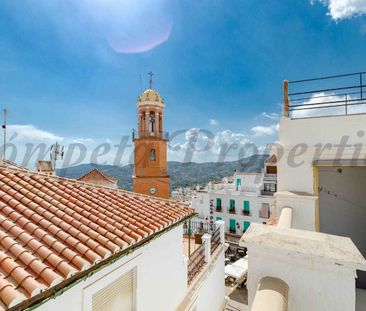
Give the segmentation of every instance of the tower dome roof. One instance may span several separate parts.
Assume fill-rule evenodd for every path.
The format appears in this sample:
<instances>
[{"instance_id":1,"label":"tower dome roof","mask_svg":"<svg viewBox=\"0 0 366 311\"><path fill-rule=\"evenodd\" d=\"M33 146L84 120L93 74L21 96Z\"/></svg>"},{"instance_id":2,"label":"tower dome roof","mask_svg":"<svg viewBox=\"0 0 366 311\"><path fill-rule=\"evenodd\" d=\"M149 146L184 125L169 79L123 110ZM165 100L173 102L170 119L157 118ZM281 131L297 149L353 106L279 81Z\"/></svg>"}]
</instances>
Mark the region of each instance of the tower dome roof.
<instances>
[{"instance_id":1,"label":"tower dome roof","mask_svg":"<svg viewBox=\"0 0 366 311\"><path fill-rule=\"evenodd\" d=\"M148 101L164 103L164 100L156 90L152 89L147 89L140 95L138 101L141 102L146 102Z\"/></svg>"}]
</instances>

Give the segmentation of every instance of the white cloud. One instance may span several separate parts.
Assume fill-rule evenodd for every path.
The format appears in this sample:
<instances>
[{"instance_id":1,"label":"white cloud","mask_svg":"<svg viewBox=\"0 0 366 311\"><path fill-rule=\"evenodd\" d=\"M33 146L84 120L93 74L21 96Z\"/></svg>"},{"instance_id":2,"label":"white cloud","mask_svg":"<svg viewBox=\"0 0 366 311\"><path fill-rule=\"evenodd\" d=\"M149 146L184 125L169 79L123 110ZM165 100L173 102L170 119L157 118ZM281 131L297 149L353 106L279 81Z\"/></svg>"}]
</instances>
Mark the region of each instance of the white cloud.
<instances>
[{"instance_id":1,"label":"white cloud","mask_svg":"<svg viewBox=\"0 0 366 311\"><path fill-rule=\"evenodd\" d=\"M20 140L41 141L47 142L52 141L54 142L63 140L64 138L55 134L38 128L33 125L8 125L7 127L9 135L9 137L11 137L15 135L16 139Z\"/></svg>"},{"instance_id":2,"label":"white cloud","mask_svg":"<svg viewBox=\"0 0 366 311\"><path fill-rule=\"evenodd\" d=\"M269 136L273 135L278 132L279 128L279 124L272 124L274 125L266 126L256 126L251 128L251 133L252 131L253 135L257 137L262 136Z\"/></svg>"},{"instance_id":3,"label":"white cloud","mask_svg":"<svg viewBox=\"0 0 366 311\"><path fill-rule=\"evenodd\" d=\"M84 144L93 142L94 140L90 138L86 138L78 137L71 140L72 143L77 143Z\"/></svg>"},{"instance_id":4,"label":"white cloud","mask_svg":"<svg viewBox=\"0 0 366 311\"><path fill-rule=\"evenodd\" d=\"M263 152L263 148L255 146L253 142L245 134L238 132L234 132L228 129L214 133L197 128L190 128L184 134L184 138L182 142L176 142L180 137L176 137L170 142L168 152L169 160L173 160L187 162L206 162L210 161L217 162L237 160L250 155Z\"/></svg>"},{"instance_id":5,"label":"white cloud","mask_svg":"<svg viewBox=\"0 0 366 311\"><path fill-rule=\"evenodd\" d=\"M311 0L312 4L318 1L322 3L328 7L329 12L328 14L335 20L339 20L344 19L351 18L358 15L366 14L366 0Z\"/></svg>"},{"instance_id":6,"label":"white cloud","mask_svg":"<svg viewBox=\"0 0 366 311\"><path fill-rule=\"evenodd\" d=\"M209 121L210 125L216 126L217 124L218 126L218 121L214 119L210 119Z\"/></svg>"},{"instance_id":7,"label":"white cloud","mask_svg":"<svg viewBox=\"0 0 366 311\"><path fill-rule=\"evenodd\" d=\"M262 118L273 120L278 120L279 118L279 114L275 113L271 112L273 113L262 112L261 115Z\"/></svg>"}]
</instances>

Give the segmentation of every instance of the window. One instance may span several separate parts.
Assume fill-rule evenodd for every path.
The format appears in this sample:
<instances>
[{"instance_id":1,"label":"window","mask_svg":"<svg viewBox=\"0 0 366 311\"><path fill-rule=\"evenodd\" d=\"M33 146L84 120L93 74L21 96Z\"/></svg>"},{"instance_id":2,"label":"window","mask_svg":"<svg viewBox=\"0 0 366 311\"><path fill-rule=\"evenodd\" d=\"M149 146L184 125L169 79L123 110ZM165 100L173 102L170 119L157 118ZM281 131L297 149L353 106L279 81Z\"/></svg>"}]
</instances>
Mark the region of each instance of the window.
<instances>
[{"instance_id":1,"label":"window","mask_svg":"<svg viewBox=\"0 0 366 311\"><path fill-rule=\"evenodd\" d=\"M221 220L223 219L220 217L216 217L216 221Z\"/></svg>"},{"instance_id":2,"label":"window","mask_svg":"<svg viewBox=\"0 0 366 311\"><path fill-rule=\"evenodd\" d=\"M152 112L150 112L149 123L150 131L153 132L154 132L155 128L155 114L152 110Z\"/></svg>"},{"instance_id":3,"label":"window","mask_svg":"<svg viewBox=\"0 0 366 311\"><path fill-rule=\"evenodd\" d=\"M244 215L248 215L249 217L250 213L250 202L248 201L244 201L243 204L243 213Z\"/></svg>"},{"instance_id":4,"label":"window","mask_svg":"<svg viewBox=\"0 0 366 311\"><path fill-rule=\"evenodd\" d=\"M151 149L150 152L150 160L155 161L156 159L156 154L155 149Z\"/></svg>"},{"instance_id":5,"label":"window","mask_svg":"<svg viewBox=\"0 0 366 311\"><path fill-rule=\"evenodd\" d=\"M261 209L259 213L259 216L262 218L266 218L267 220L270 216L270 204L268 203L262 203L262 205Z\"/></svg>"},{"instance_id":6,"label":"window","mask_svg":"<svg viewBox=\"0 0 366 311\"><path fill-rule=\"evenodd\" d=\"M230 199L230 203L229 212L231 213L235 213L235 200L234 199Z\"/></svg>"},{"instance_id":7,"label":"window","mask_svg":"<svg viewBox=\"0 0 366 311\"><path fill-rule=\"evenodd\" d=\"M240 185L241 187L241 180L239 177L236 181L236 189L238 192Z\"/></svg>"},{"instance_id":8,"label":"window","mask_svg":"<svg viewBox=\"0 0 366 311\"><path fill-rule=\"evenodd\" d=\"M222 209L221 202L221 198L216 198L216 210L222 211L220 210Z\"/></svg>"},{"instance_id":9,"label":"window","mask_svg":"<svg viewBox=\"0 0 366 311\"><path fill-rule=\"evenodd\" d=\"M247 232L246 231L249 227L250 226L250 222L248 221L244 221L243 226L243 232Z\"/></svg>"},{"instance_id":10,"label":"window","mask_svg":"<svg viewBox=\"0 0 366 311\"><path fill-rule=\"evenodd\" d=\"M229 231L232 233L236 233L236 220L234 219L230 219L229 224Z\"/></svg>"},{"instance_id":11,"label":"window","mask_svg":"<svg viewBox=\"0 0 366 311\"><path fill-rule=\"evenodd\" d=\"M276 184L274 183L265 183L264 186L264 190L268 192L276 192Z\"/></svg>"},{"instance_id":12,"label":"window","mask_svg":"<svg viewBox=\"0 0 366 311\"><path fill-rule=\"evenodd\" d=\"M97 292L92 296L92 311L115 310L132 311L134 307L134 288L133 284L134 276L133 270L131 270L113 282L103 288Z\"/></svg>"}]
</instances>

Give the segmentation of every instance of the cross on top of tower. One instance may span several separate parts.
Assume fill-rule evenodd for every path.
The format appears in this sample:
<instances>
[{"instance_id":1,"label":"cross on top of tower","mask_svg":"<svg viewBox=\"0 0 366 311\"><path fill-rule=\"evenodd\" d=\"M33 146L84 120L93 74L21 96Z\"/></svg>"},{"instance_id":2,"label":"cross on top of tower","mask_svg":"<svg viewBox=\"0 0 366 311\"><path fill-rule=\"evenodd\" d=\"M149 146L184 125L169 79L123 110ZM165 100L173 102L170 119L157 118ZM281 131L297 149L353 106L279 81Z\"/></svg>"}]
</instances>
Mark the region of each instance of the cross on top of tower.
<instances>
[{"instance_id":1,"label":"cross on top of tower","mask_svg":"<svg viewBox=\"0 0 366 311\"><path fill-rule=\"evenodd\" d=\"M148 74L149 76L149 88L152 89L152 85L153 81L152 79L154 74L151 70Z\"/></svg>"}]
</instances>

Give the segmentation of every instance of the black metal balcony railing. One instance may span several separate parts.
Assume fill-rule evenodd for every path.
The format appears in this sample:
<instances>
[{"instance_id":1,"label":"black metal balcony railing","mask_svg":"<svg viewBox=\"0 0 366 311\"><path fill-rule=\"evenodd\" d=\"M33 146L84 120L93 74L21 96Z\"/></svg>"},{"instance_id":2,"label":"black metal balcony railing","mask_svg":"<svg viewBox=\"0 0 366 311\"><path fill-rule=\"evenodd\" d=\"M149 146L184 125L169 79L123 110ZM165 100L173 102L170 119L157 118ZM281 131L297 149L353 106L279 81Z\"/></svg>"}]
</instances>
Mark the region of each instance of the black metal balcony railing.
<instances>
[{"instance_id":1,"label":"black metal balcony railing","mask_svg":"<svg viewBox=\"0 0 366 311\"><path fill-rule=\"evenodd\" d=\"M188 283L189 285L201 270L205 263L205 249L204 244L202 244L192 253L188 261Z\"/></svg>"},{"instance_id":2,"label":"black metal balcony railing","mask_svg":"<svg viewBox=\"0 0 366 311\"><path fill-rule=\"evenodd\" d=\"M236 214L235 208L232 208L232 207L228 209L228 212L231 214Z\"/></svg>"},{"instance_id":3,"label":"black metal balcony railing","mask_svg":"<svg viewBox=\"0 0 366 311\"><path fill-rule=\"evenodd\" d=\"M189 222L185 223L183 227L183 231L184 235L189 235L193 236L196 234L201 234L210 233L210 223L204 222L190 221L190 225ZM212 224L214 232L216 230L216 226L215 223Z\"/></svg>"},{"instance_id":4,"label":"black metal balcony railing","mask_svg":"<svg viewBox=\"0 0 366 311\"><path fill-rule=\"evenodd\" d=\"M221 206L217 206L215 210L218 212L222 212L222 207Z\"/></svg>"},{"instance_id":5,"label":"black metal balcony railing","mask_svg":"<svg viewBox=\"0 0 366 311\"><path fill-rule=\"evenodd\" d=\"M277 174L264 173L264 178L267 179L276 179L277 178Z\"/></svg>"},{"instance_id":6,"label":"black metal balcony railing","mask_svg":"<svg viewBox=\"0 0 366 311\"><path fill-rule=\"evenodd\" d=\"M284 82L284 115L295 119L313 117L333 116L366 113L366 72L354 73L294 81ZM291 86L291 92L288 91Z\"/></svg>"},{"instance_id":7,"label":"black metal balcony railing","mask_svg":"<svg viewBox=\"0 0 366 311\"><path fill-rule=\"evenodd\" d=\"M242 214L245 216L250 216L251 215L250 211L244 210L243 209Z\"/></svg>"},{"instance_id":8,"label":"black metal balcony railing","mask_svg":"<svg viewBox=\"0 0 366 311\"><path fill-rule=\"evenodd\" d=\"M217 228L213 234L211 238L211 254L213 254L215 250L219 247L220 243L220 228Z\"/></svg>"},{"instance_id":9,"label":"black metal balcony railing","mask_svg":"<svg viewBox=\"0 0 366 311\"><path fill-rule=\"evenodd\" d=\"M132 138L133 142L135 140L144 138L145 139L158 139L165 140L169 141L169 132L151 132L143 131L139 133L138 131L132 130Z\"/></svg>"},{"instance_id":10,"label":"black metal balcony railing","mask_svg":"<svg viewBox=\"0 0 366 311\"><path fill-rule=\"evenodd\" d=\"M269 191L261 190L261 195L272 196L273 196L275 192L273 191Z\"/></svg>"}]
</instances>

